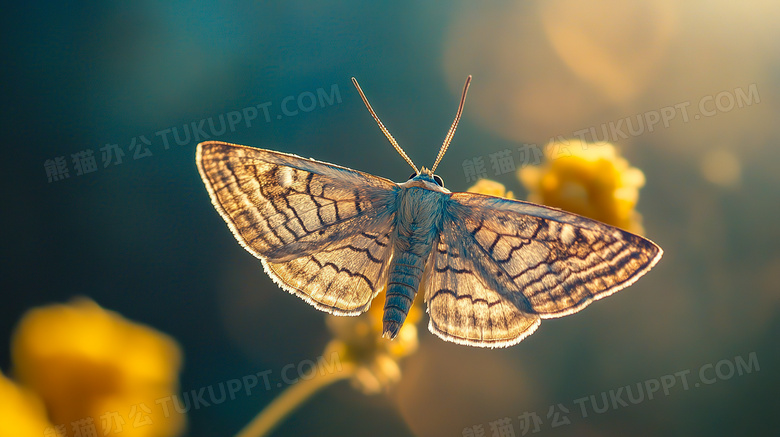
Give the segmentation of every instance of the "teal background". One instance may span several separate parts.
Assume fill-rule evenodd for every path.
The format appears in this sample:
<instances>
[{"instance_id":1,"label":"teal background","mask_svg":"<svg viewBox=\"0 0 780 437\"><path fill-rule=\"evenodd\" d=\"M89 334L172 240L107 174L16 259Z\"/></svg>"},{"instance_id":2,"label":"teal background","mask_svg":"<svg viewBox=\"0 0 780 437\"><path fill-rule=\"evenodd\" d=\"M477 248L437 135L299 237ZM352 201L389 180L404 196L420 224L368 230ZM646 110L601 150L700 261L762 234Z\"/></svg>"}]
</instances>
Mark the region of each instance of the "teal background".
<instances>
[{"instance_id":1,"label":"teal background","mask_svg":"<svg viewBox=\"0 0 780 437\"><path fill-rule=\"evenodd\" d=\"M272 389L188 413L188 436L233 435L280 392L282 367L318 357L331 337L321 313L274 286L258 262L238 245L209 201L194 164L195 140L166 148L155 133L268 102L271 117L218 136L220 140L298 154L402 181L412 172L379 132L349 80L355 75L383 121L418 166L430 166L453 117L464 78L475 74L460 129L438 171L451 191L467 189L462 161L484 155L489 175L523 198L526 193L512 174L493 175L487 155L564 133L687 101L757 83L761 103L615 143L648 180L639 201L647 236L667 251L659 265L634 286L572 317L544 322L538 332L513 348L489 351L442 343L420 324L421 349L402 364L403 380L391 393L367 397L344 383L327 389L297 411L278 429L278 435L461 435L463 428L481 424L490 436L490 422L508 416L521 436L518 415L534 410L544 419L540 435L770 435L776 428L780 321L779 134L777 126L780 58L773 27L780 15L771 3L744 4L745 15L733 14L720 3L689 6L676 17L676 31L658 65L631 96L608 100L602 88L569 78L562 81L589 90L574 99L567 92L517 96L517 102L561 109L537 130L513 131L524 120L490 117L491 98L501 112L508 107L501 90L517 91L510 85L563 75L568 63L539 63L554 47L532 32L504 63L521 66L508 71L490 55L492 44L513 47L513 30L494 24L510 36L464 47L464 29L480 23L479 9L460 2L230 2L29 2L5 7L2 20L2 121L5 144L0 175L4 192L0 322L0 369L10 371L9 340L13 327L27 309L81 295L175 337L185 351L181 390L192 390L270 369ZM694 375L702 365L756 353L760 371L685 391L678 386L668 396L582 418L572 400L689 369ZM739 159L739 181L720 186L701 175L701 161L715 147ZM282 115L281 101L323 88L329 95L335 85L342 100L290 116ZM91 148L98 159L98 171L77 177L70 155ZM49 184L43 162L65 155L71 177ZM569 425L553 429L545 413L558 402L572 409ZM116 143L125 151L124 163L103 168L99 148ZM150 157L134 160L128 144L142 134L152 141ZM514 4L502 1L489 7L497 15L518 13ZM695 11L716 16L688 34ZM529 21L516 23L534 30L536 3L524 3ZM569 118L574 106L587 115ZM594 21L587 29L616 24ZM694 87L713 78L721 78L710 86Z\"/></svg>"}]
</instances>

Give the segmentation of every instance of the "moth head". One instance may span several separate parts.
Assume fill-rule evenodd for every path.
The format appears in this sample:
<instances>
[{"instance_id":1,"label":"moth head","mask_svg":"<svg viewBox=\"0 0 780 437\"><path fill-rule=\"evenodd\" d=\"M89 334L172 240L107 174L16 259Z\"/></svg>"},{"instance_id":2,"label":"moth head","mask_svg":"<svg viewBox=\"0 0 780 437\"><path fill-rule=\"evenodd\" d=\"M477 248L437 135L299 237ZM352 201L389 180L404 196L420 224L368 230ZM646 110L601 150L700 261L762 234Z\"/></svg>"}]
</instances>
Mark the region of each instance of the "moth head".
<instances>
[{"instance_id":1,"label":"moth head","mask_svg":"<svg viewBox=\"0 0 780 437\"><path fill-rule=\"evenodd\" d=\"M416 178L419 180L425 180L433 182L440 187L444 188L444 182L442 178L438 175L433 174L429 171L423 167L421 173L416 173L418 172L413 173L409 176L408 181L410 181Z\"/></svg>"},{"instance_id":2,"label":"moth head","mask_svg":"<svg viewBox=\"0 0 780 437\"><path fill-rule=\"evenodd\" d=\"M450 191L444 187L443 179L439 176L434 174L431 170L424 167L420 169L419 173L412 173L409 178L405 183L399 185L403 188L407 188L418 187L433 191L445 193L450 193Z\"/></svg>"},{"instance_id":3,"label":"moth head","mask_svg":"<svg viewBox=\"0 0 780 437\"><path fill-rule=\"evenodd\" d=\"M472 77L470 74L466 80L463 90L459 106L454 120L447 134L434 163L430 170L423 168L419 170L382 123L371 106L356 79L352 76L352 81L368 110L379 126L382 131L396 150L414 170L414 173L410 176L409 180L422 176L427 174L430 179L440 187L443 187L443 180L438 176L433 174L449 146L461 117L467 93Z\"/></svg>"}]
</instances>

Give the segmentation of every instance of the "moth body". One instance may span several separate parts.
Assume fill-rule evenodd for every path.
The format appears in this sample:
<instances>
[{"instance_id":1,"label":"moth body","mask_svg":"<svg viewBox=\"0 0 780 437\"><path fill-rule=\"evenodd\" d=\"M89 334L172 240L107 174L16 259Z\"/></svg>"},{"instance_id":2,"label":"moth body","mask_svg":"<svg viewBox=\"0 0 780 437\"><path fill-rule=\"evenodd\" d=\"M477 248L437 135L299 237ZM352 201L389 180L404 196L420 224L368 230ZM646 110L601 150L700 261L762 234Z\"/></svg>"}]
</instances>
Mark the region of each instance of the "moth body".
<instances>
[{"instance_id":1,"label":"moth body","mask_svg":"<svg viewBox=\"0 0 780 437\"><path fill-rule=\"evenodd\" d=\"M437 185L429 175L422 174L401 185L396 200L397 213L394 222L393 245L393 256L389 270L383 320L383 337L395 338L404 322L417 293L424 273L426 264L435 240L438 236L441 223L445 190Z\"/></svg>"}]
</instances>

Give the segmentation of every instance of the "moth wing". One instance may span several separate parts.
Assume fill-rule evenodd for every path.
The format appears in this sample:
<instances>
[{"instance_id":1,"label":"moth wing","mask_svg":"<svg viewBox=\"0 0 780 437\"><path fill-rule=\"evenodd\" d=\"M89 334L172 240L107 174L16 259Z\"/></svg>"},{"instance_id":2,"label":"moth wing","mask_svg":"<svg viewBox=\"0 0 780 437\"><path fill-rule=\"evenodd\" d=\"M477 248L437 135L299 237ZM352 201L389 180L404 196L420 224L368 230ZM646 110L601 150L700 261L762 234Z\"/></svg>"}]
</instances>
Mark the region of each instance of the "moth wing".
<instances>
[{"instance_id":1,"label":"moth wing","mask_svg":"<svg viewBox=\"0 0 780 437\"><path fill-rule=\"evenodd\" d=\"M392 181L346 168L282 153L219 142L207 142L197 145L196 164L213 204L241 245L261 260L267 272L280 286L320 309L337 314L352 315L365 311L383 284L392 253L391 235L398 187Z\"/></svg>"},{"instance_id":2,"label":"moth wing","mask_svg":"<svg viewBox=\"0 0 780 437\"><path fill-rule=\"evenodd\" d=\"M530 203L470 193L453 193L446 205L440 240L432 252L426 300L429 308L431 331L448 340L478 346L496 347L515 344L534 331L542 318L559 317L579 311L594 301L610 295L630 285L652 268L662 256L662 249L648 239L578 215Z\"/></svg>"}]
</instances>

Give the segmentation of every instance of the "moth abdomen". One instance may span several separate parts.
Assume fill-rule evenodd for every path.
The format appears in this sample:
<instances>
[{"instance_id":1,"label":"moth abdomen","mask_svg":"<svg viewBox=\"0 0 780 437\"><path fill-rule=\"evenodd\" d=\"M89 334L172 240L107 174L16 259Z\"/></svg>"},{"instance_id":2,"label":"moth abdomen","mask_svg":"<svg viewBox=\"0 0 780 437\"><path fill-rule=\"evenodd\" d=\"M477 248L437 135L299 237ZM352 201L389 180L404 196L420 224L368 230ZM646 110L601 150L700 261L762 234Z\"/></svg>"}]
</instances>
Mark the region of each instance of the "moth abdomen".
<instances>
[{"instance_id":1,"label":"moth abdomen","mask_svg":"<svg viewBox=\"0 0 780 437\"><path fill-rule=\"evenodd\" d=\"M395 257L391 263L388 279L383 319L383 336L392 339L396 337L406 318L418 290L424 267L424 258L412 253L407 252Z\"/></svg>"}]
</instances>

